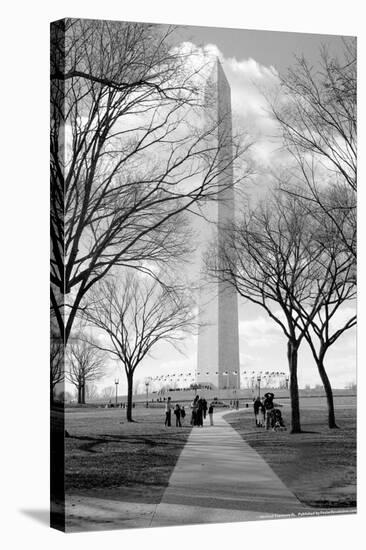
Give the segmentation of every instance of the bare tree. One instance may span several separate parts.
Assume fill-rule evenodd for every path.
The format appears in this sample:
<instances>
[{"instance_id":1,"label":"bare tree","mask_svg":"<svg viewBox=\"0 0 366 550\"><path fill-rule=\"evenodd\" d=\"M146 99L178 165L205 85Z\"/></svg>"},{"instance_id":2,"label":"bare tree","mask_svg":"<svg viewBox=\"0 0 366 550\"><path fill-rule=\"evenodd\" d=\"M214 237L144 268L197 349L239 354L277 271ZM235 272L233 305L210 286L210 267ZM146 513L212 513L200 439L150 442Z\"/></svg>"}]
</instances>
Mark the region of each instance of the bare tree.
<instances>
[{"instance_id":1,"label":"bare tree","mask_svg":"<svg viewBox=\"0 0 366 550\"><path fill-rule=\"evenodd\" d=\"M181 289L173 290L171 286L162 286L156 281L133 273L129 271L124 277L123 281L113 278L100 282L90 295L88 304L83 311L84 318L90 323L102 331L106 337L106 344L98 344L99 349L106 351L121 361L127 378L127 420L132 422L132 401L134 376L136 369L151 350L158 342L166 341L176 345L181 341L185 332L193 327L192 304L188 294Z\"/></svg>"},{"instance_id":2,"label":"bare tree","mask_svg":"<svg viewBox=\"0 0 366 550\"><path fill-rule=\"evenodd\" d=\"M327 398L328 412L328 428L337 428L334 406L333 393L330 381L325 368L325 358L328 350L345 332L356 325L356 314L354 310L344 316L342 307L356 297L356 273L353 258L345 248L336 226L327 217L323 217L323 225L313 225L313 238L323 250L317 257L317 262L320 268L317 279L313 281L313 297L317 303L316 313L303 302L295 302L294 306L303 320L306 327L305 337L310 347L322 381Z\"/></svg>"},{"instance_id":3,"label":"bare tree","mask_svg":"<svg viewBox=\"0 0 366 550\"><path fill-rule=\"evenodd\" d=\"M100 393L101 398L108 400L112 399L114 396L115 392L115 388L112 386L107 386L103 388L102 389Z\"/></svg>"},{"instance_id":4,"label":"bare tree","mask_svg":"<svg viewBox=\"0 0 366 550\"><path fill-rule=\"evenodd\" d=\"M85 400L89 402L98 398L99 397L99 393L97 385L92 383L88 383L85 387Z\"/></svg>"},{"instance_id":5,"label":"bare tree","mask_svg":"<svg viewBox=\"0 0 366 550\"><path fill-rule=\"evenodd\" d=\"M309 201L309 208L316 209L322 214L326 214L340 233L344 243L352 255L356 257L356 235L357 141L357 66L356 39L344 39L343 53L338 58L332 55L324 47L321 53L320 68L316 71L304 57L298 58L296 64L281 80L281 94L278 101L272 104L272 111L281 128L285 146L294 158L299 182L296 193ZM290 192L295 192L293 185Z\"/></svg>"},{"instance_id":6,"label":"bare tree","mask_svg":"<svg viewBox=\"0 0 366 550\"><path fill-rule=\"evenodd\" d=\"M184 240L177 230L181 214L203 198L214 198L218 192L217 175L235 161L243 151L239 146L235 148L233 158L218 162L217 132L218 120L211 124L205 116L206 103L201 90L204 81L201 71L188 62L188 56L171 47L170 37L174 29L148 24L66 19L51 25L51 229L52 245L51 272L51 304L57 318L60 332L67 342L81 302L93 285L106 276L113 266L128 266L147 271L153 262L163 263L186 252Z\"/></svg>"},{"instance_id":7,"label":"bare tree","mask_svg":"<svg viewBox=\"0 0 366 550\"><path fill-rule=\"evenodd\" d=\"M211 274L235 288L241 296L262 307L273 321L281 328L287 339L287 354L290 376L291 416L292 434L301 432L298 384L298 350L318 306L317 300L313 295L313 281L318 279L319 267L316 260L320 253L318 245L313 239L306 212L299 201L292 197L279 195L249 211L240 222L227 228L224 242L220 249L218 258L214 261L212 253L208 262L208 267ZM309 305L308 319L305 323L295 306L300 303Z\"/></svg>"},{"instance_id":8,"label":"bare tree","mask_svg":"<svg viewBox=\"0 0 366 550\"><path fill-rule=\"evenodd\" d=\"M54 402L55 393L58 385L64 381L64 348L63 341L55 335L51 335L50 350L50 402L52 406Z\"/></svg>"},{"instance_id":9,"label":"bare tree","mask_svg":"<svg viewBox=\"0 0 366 550\"><path fill-rule=\"evenodd\" d=\"M77 399L79 404L85 404L86 390L86 385L103 377L105 373L105 357L97 348L95 343L86 341L83 336L79 337L69 339L67 350L67 357L68 367L66 375L68 379L77 389Z\"/></svg>"}]
</instances>

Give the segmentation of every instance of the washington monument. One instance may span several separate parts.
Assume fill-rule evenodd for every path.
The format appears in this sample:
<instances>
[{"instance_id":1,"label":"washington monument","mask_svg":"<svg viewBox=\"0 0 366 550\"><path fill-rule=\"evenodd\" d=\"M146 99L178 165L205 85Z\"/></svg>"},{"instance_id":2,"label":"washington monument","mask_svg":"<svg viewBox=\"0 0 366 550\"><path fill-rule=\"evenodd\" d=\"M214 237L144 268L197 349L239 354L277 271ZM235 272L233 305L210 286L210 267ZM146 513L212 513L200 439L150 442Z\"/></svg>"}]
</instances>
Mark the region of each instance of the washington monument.
<instances>
[{"instance_id":1,"label":"washington monument","mask_svg":"<svg viewBox=\"0 0 366 550\"><path fill-rule=\"evenodd\" d=\"M231 388L240 388L239 341L238 328L238 308L236 291L232 286L225 282L208 283L203 274L202 269L200 281L198 350L196 380L200 384L207 384L214 388L220 389ZM211 104L210 111L217 121L218 167L217 186L223 190L218 194L218 198L208 206L210 220L205 228L207 236L206 245L209 240L214 241L217 253L223 245L223 231L226 224L234 219L234 206L232 134L231 94L229 84L218 58L207 84L211 98ZM205 245L203 240L202 254Z\"/></svg>"}]
</instances>

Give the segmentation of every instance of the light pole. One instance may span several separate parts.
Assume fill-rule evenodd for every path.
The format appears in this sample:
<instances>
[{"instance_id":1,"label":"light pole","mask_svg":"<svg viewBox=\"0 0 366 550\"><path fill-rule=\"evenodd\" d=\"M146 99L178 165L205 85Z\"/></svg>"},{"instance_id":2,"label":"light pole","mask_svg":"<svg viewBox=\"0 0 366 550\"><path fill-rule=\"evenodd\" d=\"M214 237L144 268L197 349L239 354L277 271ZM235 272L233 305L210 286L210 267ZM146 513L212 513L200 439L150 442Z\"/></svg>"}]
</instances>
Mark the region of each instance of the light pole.
<instances>
[{"instance_id":1,"label":"light pole","mask_svg":"<svg viewBox=\"0 0 366 550\"><path fill-rule=\"evenodd\" d=\"M261 376L260 372L257 376L258 388L258 396L260 399L260 386L261 380Z\"/></svg>"},{"instance_id":2,"label":"light pole","mask_svg":"<svg viewBox=\"0 0 366 550\"><path fill-rule=\"evenodd\" d=\"M146 393L146 408L148 408L148 392L149 384L149 380L147 380L145 381Z\"/></svg>"},{"instance_id":3,"label":"light pole","mask_svg":"<svg viewBox=\"0 0 366 550\"><path fill-rule=\"evenodd\" d=\"M237 398L237 389L241 389L239 387L238 381L239 383L239 371L232 371L232 373L235 377L236 375L235 381L235 385L233 385L233 390L234 404L236 409L240 408L239 407L239 402Z\"/></svg>"},{"instance_id":4,"label":"light pole","mask_svg":"<svg viewBox=\"0 0 366 550\"><path fill-rule=\"evenodd\" d=\"M229 372L225 371L222 373L222 376L225 376L225 381L224 385L225 384L223 388L225 391L225 393L224 396L225 394L227 398L228 392L226 391L228 387L228 381L227 377L228 373ZM230 397L230 394L229 395Z\"/></svg>"},{"instance_id":5,"label":"light pole","mask_svg":"<svg viewBox=\"0 0 366 550\"><path fill-rule=\"evenodd\" d=\"M114 382L116 386L116 391L115 402L117 408L118 400L118 388L119 380L117 377Z\"/></svg>"}]
</instances>

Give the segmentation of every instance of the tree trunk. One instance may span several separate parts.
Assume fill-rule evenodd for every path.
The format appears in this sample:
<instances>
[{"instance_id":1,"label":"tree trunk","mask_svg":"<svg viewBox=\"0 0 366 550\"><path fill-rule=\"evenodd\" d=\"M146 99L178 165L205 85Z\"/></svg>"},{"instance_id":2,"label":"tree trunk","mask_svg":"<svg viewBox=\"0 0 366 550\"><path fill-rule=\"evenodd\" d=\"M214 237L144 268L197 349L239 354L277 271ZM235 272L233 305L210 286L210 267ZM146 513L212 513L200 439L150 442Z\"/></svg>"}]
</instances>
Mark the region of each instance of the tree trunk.
<instances>
[{"instance_id":1,"label":"tree trunk","mask_svg":"<svg viewBox=\"0 0 366 550\"><path fill-rule=\"evenodd\" d=\"M293 341L289 340L287 352L290 376L290 387L291 409L291 433L301 433L299 397L297 374L298 348L299 347L297 343Z\"/></svg>"},{"instance_id":2,"label":"tree trunk","mask_svg":"<svg viewBox=\"0 0 366 550\"><path fill-rule=\"evenodd\" d=\"M324 353L320 352L319 356L316 361L319 373L323 384L327 399L328 411L328 424L329 428L333 429L338 427L336 423L335 416L334 404L332 388L327 374L324 365Z\"/></svg>"},{"instance_id":3,"label":"tree trunk","mask_svg":"<svg viewBox=\"0 0 366 550\"><path fill-rule=\"evenodd\" d=\"M82 387L80 382L77 387L78 397L78 404L82 404Z\"/></svg>"},{"instance_id":4,"label":"tree trunk","mask_svg":"<svg viewBox=\"0 0 366 550\"><path fill-rule=\"evenodd\" d=\"M81 387L81 404L85 404L85 383L84 381Z\"/></svg>"},{"instance_id":5,"label":"tree trunk","mask_svg":"<svg viewBox=\"0 0 366 550\"><path fill-rule=\"evenodd\" d=\"M50 406L52 407L54 403L54 388L53 383L50 383Z\"/></svg>"},{"instance_id":6,"label":"tree trunk","mask_svg":"<svg viewBox=\"0 0 366 550\"><path fill-rule=\"evenodd\" d=\"M127 408L126 415L128 423L133 421L132 416L132 410L133 390L133 372L129 372L127 375L128 388L127 395Z\"/></svg>"}]
</instances>

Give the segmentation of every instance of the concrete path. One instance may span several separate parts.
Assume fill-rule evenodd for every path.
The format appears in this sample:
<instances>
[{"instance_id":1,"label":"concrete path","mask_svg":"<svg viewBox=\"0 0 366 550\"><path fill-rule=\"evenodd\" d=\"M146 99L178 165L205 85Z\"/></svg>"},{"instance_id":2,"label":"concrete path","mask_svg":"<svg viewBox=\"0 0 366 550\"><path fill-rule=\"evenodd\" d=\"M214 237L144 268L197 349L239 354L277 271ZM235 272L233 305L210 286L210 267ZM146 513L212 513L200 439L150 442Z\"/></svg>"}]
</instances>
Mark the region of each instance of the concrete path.
<instances>
[{"instance_id":1,"label":"concrete path","mask_svg":"<svg viewBox=\"0 0 366 550\"><path fill-rule=\"evenodd\" d=\"M129 502L119 499L117 494L112 498L108 499L84 496L69 496L66 503L67 531L97 530L208 523L233 522L295 516L309 510L294 496L257 452L252 449L226 421L223 417L229 411L223 411L214 414L215 426L210 427L207 419L203 428L194 427L191 432L174 469L160 503Z\"/></svg>"},{"instance_id":2,"label":"concrete path","mask_svg":"<svg viewBox=\"0 0 366 550\"><path fill-rule=\"evenodd\" d=\"M284 484L257 452L251 448L231 426L223 418L227 411L215 413L214 422L216 426L210 427L206 419L204 427L193 429L179 458L161 502L156 508L151 521L151 526L228 522L264 519L298 514L307 510Z\"/></svg>"}]
</instances>

